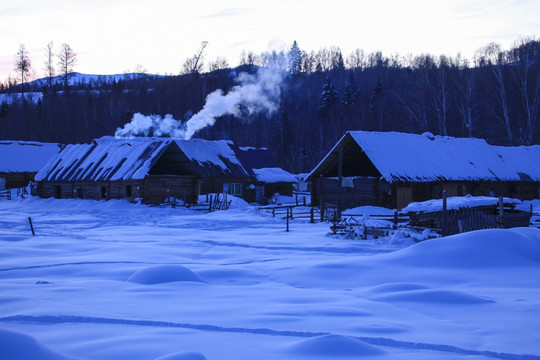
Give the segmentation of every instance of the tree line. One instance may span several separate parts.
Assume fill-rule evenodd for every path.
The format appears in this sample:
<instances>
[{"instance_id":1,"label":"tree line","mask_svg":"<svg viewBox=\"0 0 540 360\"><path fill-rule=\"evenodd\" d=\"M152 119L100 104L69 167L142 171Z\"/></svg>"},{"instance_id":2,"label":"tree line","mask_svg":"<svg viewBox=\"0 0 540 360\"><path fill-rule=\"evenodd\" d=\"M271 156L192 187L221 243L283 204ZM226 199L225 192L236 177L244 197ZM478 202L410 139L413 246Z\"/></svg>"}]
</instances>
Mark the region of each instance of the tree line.
<instances>
[{"instance_id":1,"label":"tree line","mask_svg":"<svg viewBox=\"0 0 540 360\"><path fill-rule=\"evenodd\" d=\"M26 84L0 86L0 94L26 91L40 94L37 101L30 101L24 96L0 102L0 133L2 138L66 143L85 142L101 136L114 134L115 130L131 120L134 113L172 115L176 119L188 120L191 115L202 109L207 95L217 89L227 91L235 85L236 76L241 72L255 73L259 67L275 68L288 72L281 85L281 98L278 111L268 116L264 114L240 118L225 116L219 119L214 126L200 131L196 136L208 139L230 139L242 146L269 147L282 167L294 172L304 172L312 169L347 130L398 131L418 133L429 132L440 135L483 138L492 144L509 145L530 145L540 143L538 127L540 100L540 41L534 37L517 40L510 50L504 50L494 42L478 50L472 61L456 56L422 54L408 57L386 56L379 52L366 54L360 49L344 57L338 47L306 52L295 41L288 52L242 53L239 67L231 69L225 59L208 63L208 71L204 70L204 42L196 54L185 62L181 76L155 76L142 73L107 82L68 84L47 83L36 89Z\"/></svg>"}]
</instances>

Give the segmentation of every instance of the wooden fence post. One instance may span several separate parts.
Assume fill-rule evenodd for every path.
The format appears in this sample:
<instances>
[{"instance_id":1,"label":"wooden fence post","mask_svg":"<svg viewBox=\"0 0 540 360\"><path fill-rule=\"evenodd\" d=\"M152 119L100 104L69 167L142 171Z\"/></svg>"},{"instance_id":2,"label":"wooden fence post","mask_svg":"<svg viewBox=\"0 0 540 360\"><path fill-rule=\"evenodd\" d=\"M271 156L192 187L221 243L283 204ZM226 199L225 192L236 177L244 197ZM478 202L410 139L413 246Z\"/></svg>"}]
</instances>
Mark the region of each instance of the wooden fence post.
<instances>
[{"instance_id":1,"label":"wooden fence post","mask_svg":"<svg viewBox=\"0 0 540 360\"><path fill-rule=\"evenodd\" d=\"M35 235L35 233L31 218L32 217L28 217L29 222L32 233L32 235L36 236Z\"/></svg>"},{"instance_id":2,"label":"wooden fence post","mask_svg":"<svg viewBox=\"0 0 540 360\"><path fill-rule=\"evenodd\" d=\"M393 225L394 230L397 229L398 223L398 210L396 209L394 209L394 227Z\"/></svg>"},{"instance_id":3,"label":"wooden fence post","mask_svg":"<svg viewBox=\"0 0 540 360\"><path fill-rule=\"evenodd\" d=\"M499 198L499 228L504 228L504 203L503 198L501 195Z\"/></svg>"},{"instance_id":4,"label":"wooden fence post","mask_svg":"<svg viewBox=\"0 0 540 360\"><path fill-rule=\"evenodd\" d=\"M310 209L310 223L314 223L314 208L313 205Z\"/></svg>"},{"instance_id":5,"label":"wooden fence post","mask_svg":"<svg viewBox=\"0 0 540 360\"><path fill-rule=\"evenodd\" d=\"M343 145L340 143L338 146L338 171L337 204L337 213L336 215L338 220L342 219L341 218L342 209L343 205L342 203L343 191L342 185L343 179Z\"/></svg>"},{"instance_id":6,"label":"wooden fence post","mask_svg":"<svg viewBox=\"0 0 540 360\"><path fill-rule=\"evenodd\" d=\"M448 232L447 225L448 225L447 212L447 191L445 190L443 190L442 219L442 234L443 236L447 236Z\"/></svg>"},{"instance_id":7,"label":"wooden fence post","mask_svg":"<svg viewBox=\"0 0 540 360\"><path fill-rule=\"evenodd\" d=\"M289 207L285 208L287 209L286 222L286 227L287 225L286 231L289 232Z\"/></svg>"}]
</instances>

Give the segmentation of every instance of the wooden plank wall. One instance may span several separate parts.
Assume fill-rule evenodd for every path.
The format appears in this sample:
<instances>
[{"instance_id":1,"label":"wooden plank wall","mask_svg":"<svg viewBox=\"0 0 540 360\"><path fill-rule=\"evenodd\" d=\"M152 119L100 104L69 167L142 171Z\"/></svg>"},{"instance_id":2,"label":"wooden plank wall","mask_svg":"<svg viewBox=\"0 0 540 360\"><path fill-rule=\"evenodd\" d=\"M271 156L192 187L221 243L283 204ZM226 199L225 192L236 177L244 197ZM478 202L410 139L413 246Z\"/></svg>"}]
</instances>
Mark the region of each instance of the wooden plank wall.
<instances>
[{"instance_id":1,"label":"wooden plank wall","mask_svg":"<svg viewBox=\"0 0 540 360\"><path fill-rule=\"evenodd\" d=\"M34 180L34 178L37 172L0 172L0 177L5 179L5 188L7 189L16 188L20 188L28 186L29 182Z\"/></svg>"},{"instance_id":2,"label":"wooden plank wall","mask_svg":"<svg viewBox=\"0 0 540 360\"><path fill-rule=\"evenodd\" d=\"M161 203L168 197L174 197L187 203L197 203L198 193L198 181L197 177L191 176L159 175L155 175L153 176L147 176L144 182L142 198L144 203Z\"/></svg>"}]
</instances>

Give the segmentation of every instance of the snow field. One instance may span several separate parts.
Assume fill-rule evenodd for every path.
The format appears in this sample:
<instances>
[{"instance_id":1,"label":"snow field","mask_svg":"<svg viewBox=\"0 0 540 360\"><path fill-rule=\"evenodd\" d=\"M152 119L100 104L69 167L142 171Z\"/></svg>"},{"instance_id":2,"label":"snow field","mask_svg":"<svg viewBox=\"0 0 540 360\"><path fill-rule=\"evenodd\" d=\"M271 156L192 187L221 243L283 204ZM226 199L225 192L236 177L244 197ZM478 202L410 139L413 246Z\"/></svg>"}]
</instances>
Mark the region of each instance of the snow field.
<instances>
[{"instance_id":1,"label":"snow field","mask_svg":"<svg viewBox=\"0 0 540 360\"><path fill-rule=\"evenodd\" d=\"M313 224L293 219L290 232L285 232L284 220L263 214L235 198L231 210L207 214L179 208L173 209L131 204L121 201L31 199L0 202L0 359L10 359L87 359L181 360L222 359L334 359L339 358L398 359L540 359L540 244L540 230L531 228L481 231L417 243L403 237L372 240L350 240L329 236L329 224ZM31 236L27 217L31 216L37 236Z\"/></svg>"}]
</instances>

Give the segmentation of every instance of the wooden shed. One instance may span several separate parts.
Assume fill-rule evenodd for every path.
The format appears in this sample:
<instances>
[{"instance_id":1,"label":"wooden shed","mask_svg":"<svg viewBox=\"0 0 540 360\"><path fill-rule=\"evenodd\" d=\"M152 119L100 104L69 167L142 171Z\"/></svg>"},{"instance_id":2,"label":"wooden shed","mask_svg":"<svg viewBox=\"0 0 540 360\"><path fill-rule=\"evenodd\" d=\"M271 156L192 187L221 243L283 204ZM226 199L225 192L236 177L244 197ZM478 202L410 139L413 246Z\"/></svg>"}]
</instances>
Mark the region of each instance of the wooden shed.
<instances>
[{"instance_id":1,"label":"wooden shed","mask_svg":"<svg viewBox=\"0 0 540 360\"><path fill-rule=\"evenodd\" d=\"M55 143L45 143L26 141L20 141L2 140L0 144L0 190L15 188L20 188L28 186L29 182L33 180L38 171L54 156L61 150L62 145Z\"/></svg>"},{"instance_id":2,"label":"wooden shed","mask_svg":"<svg viewBox=\"0 0 540 360\"><path fill-rule=\"evenodd\" d=\"M306 178L312 185L312 204L328 203L339 204L342 209L365 205L375 205L393 208L401 208L414 201L423 201L441 197L443 190L447 191L448 196L475 195L518 197L522 199L531 199L538 198L540 185L540 146L518 147L491 146L484 139L437 136L427 133L421 135L395 132L382 132L350 131L345 134L334 147Z\"/></svg>"},{"instance_id":3,"label":"wooden shed","mask_svg":"<svg viewBox=\"0 0 540 360\"><path fill-rule=\"evenodd\" d=\"M230 141L208 141L200 139L180 140L157 138L116 139L109 137L94 140L91 144L78 144L68 145L42 168L36 176L38 195L42 197L96 199L124 199L146 203L160 203L171 196L189 203L196 203L199 194L214 192L222 192L225 188L231 194L241 196L241 190L248 185L251 179L248 173L237 159Z\"/></svg>"},{"instance_id":4,"label":"wooden shed","mask_svg":"<svg viewBox=\"0 0 540 360\"><path fill-rule=\"evenodd\" d=\"M292 196L293 186L297 181L296 177L282 168L278 167L270 152L267 148L240 147L235 149L238 158L253 179L253 183L246 189L246 195L244 198L249 202L255 202L263 204L267 203L272 196L277 193L281 195Z\"/></svg>"}]
</instances>

